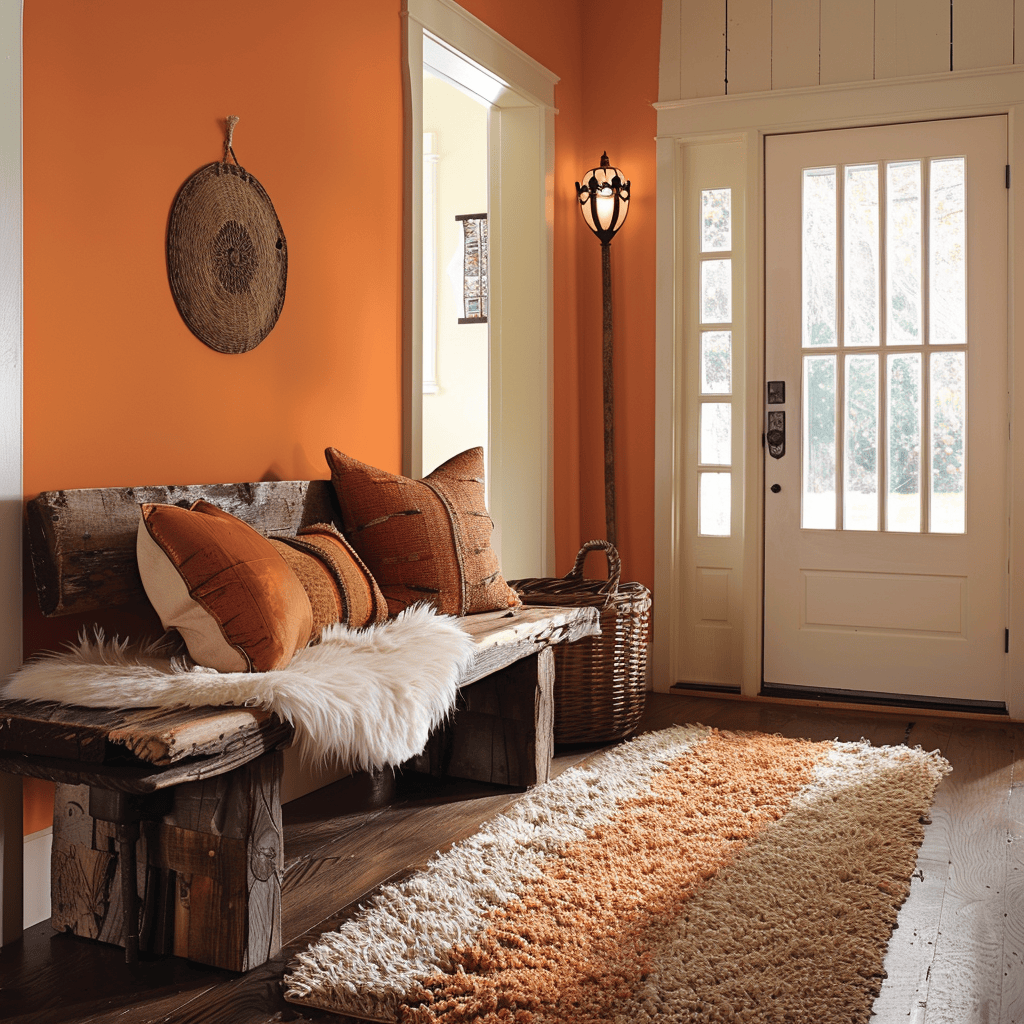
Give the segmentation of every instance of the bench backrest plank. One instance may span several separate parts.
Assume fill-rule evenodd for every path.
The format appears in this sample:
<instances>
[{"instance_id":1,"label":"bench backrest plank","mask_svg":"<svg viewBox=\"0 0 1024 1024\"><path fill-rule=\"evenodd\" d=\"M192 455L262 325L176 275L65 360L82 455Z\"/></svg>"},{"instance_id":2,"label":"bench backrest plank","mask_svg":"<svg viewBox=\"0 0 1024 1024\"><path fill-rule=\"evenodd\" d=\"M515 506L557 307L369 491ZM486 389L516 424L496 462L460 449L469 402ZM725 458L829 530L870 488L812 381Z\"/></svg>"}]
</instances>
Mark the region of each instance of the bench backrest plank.
<instances>
[{"instance_id":1,"label":"bench backrest plank","mask_svg":"<svg viewBox=\"0 0 1024 1024\"><path fill-rule=\"evenodd\" d=\"M202 497L238 517L264 534L285 533L293 535L302 527L324 522L340 522L332 486L329 480L307 481L265 481L250 483L82 489L44 492L27 504L29 546L40 606L45 616L57 616L147 601L136 564L136 538L139 522L139 504L150 501L187 507Z\"/></svg>"}]
</instances>

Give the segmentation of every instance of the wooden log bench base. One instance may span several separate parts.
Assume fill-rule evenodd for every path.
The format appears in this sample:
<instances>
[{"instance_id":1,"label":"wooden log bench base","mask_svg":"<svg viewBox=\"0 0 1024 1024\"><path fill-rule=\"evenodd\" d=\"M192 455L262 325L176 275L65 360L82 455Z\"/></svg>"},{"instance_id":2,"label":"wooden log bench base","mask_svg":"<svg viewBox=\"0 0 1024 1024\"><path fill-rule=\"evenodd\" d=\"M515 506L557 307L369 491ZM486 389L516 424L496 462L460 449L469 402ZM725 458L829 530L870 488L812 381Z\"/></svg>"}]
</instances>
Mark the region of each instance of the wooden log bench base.
<instances>
[{"instance_id":1,"label":"wooden log bench base","mask_svg":"<svg viewBox=\"0 0 1024 1024\"><path fill-rule=\"evenodd\" d=\"M140 951L176 955L236 972L252 969L280 952L283 848L280 792L284 750L291 742L292 728L268 712L240 707L118 710L0 699L0 770L57 782L51 866L53 928L124 946L130 962ZM554 646L600 632L598 609L533 607L465 616L459 623L475 640L476 657L461 679L457 710L406 766L419 771L523 788L548 780L553 749ZM43 613L59 615L145 600L134 559L139 501L187 504L205 496L268 535L338 518L328 480L271 483L50 492L28 503L30 547Z\"/></svg>"}]
</instances>

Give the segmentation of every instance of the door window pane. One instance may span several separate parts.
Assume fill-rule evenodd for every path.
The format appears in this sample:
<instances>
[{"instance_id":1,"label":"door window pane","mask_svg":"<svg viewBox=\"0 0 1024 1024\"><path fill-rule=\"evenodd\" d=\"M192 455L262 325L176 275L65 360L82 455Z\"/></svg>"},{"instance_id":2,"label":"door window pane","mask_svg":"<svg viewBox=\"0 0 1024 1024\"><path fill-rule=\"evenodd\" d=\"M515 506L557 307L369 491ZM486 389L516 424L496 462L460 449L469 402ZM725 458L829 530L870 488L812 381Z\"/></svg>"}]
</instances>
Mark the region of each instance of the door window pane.
<instances>
[{"instance_id":1,"label":"door window pane","mask_svg":"<svg viewBox=\"0 0 1024 1024\"><path fill-rule=\"evenodd\" d=\"M921 168L919 160L887 164L887 236L886 259L888 344L918 344L921 339Z\"/></svg>"},{"instance_id":2,"label":"door window pane","mask_svg":"<svg viewBox=\"0 0 1024 1024\"><path fill-rule=\"evenodd\" d=\"M963 158L931 160L930 191L930 221L929 340L934 344L963 344L966 339L965 191L965 163Z\"/></svg>"},{"instance_id":3,"label":"door window pane","mask_svg":"<svg viewBox=\"0 0 1024 1024\"><path fill-rule=\"evenodd\" d=\"M802 344L806 347L834 346L836 342L837 320L836 309L837 225L836 200L836 168L804 169L803 176L802 266Z\"/></svg>"},{"instance_id":4,"label":"door window pane","mask_svg":"<svg viewBox=\"0 0 1024 1024\"><path fill-rule=\"evenodd\" d=\"M887 449L888 483L886 509L886 526L888 530L898 532L921 532L920 456L921 452L921 356L915 352L888 356L887 389L888 444Z\"/></svg>"},{"instance_id":5,"label":"door window pane","mask_svg":"<svg viewBox=\"0 0 1024 1024\"><path fill-rule=\"evenodd\" d=\"M703 323L729 323L732 318L732 262L729 258L722 260L708 260L701 263L701 319Z\"/></svg>"},{"instance_id":6,"label":"door window pane","mask_svg":"<svg viewBox=\"0 0 1024 1024\"><path fill-rule=\"evenodd\" d=\"M729 536L731 529L731 473L726 472L699 473L699 534L706 536Z\"/></svg>"},{"instance_id":7,"label":"door window pane","mask_svg":"<svg viewBox=\"0 0 1024 1024\"><path fill-rule=\"evenodd\" d=\"M731 465L731 404L726 402L709 402L701 405L700 416L700 463L706 465Z\"/></svg>"},{"instance_id":8,"label":"door window pane","mask_svg":"<svg viewBox=\"0 0 1024 1024\"><path fill-rule=\"evenodd\" d=\"M701 247L703 252L731 251L731 188L703 190L701 194L702 220Z\"/></svg>"},{"instance_id":9,"label":"door window pane","mask_svg":"<svg viewBox=\"0 0 1024 1024\"><path fill-rule=\"evenodd\" d=\"M931 487L930 532L943 533L965 533L965 471L966 377L965 352L933 352L930 365L932 477Z\"/></svg>"},{"instance_id":10,"label":"door window pane","mask_svg":"<svg viewBox=\"0 0 1024 1024\"><path fill-rule=\"evenodd\" d=\"M836 458L835 437L836 415L836 356L804 356L803 391L804 395L802 517L802 527L809 529L836 529Z\"/></svg>"},{"instance_id":11,"label":"door window pane","mask_svg":"<svg viewBox=\"0 0 1024 1024\"><path fill-rule=\"evenodd\" d=\"M849 166L845 169L844 222L844 342L851 346L877 346L879 342L879 189L877 164Z\"/></svg>"},{"instance_id":12,"label":"door window pane","mask_svg":"<svg viewBox=\"0 0 1024 1024\"><path fill-rule=\"evenodd\" d=\"M845 368L844 475L844 529L876 531L879 525L878 508L878 355L873 355L846 356Z\"/></svg>"},{"instance_id":13,"label":"door window pane","mask_svg":"<svg viewBox=\"0 0 1024 1024\"><path fill-rule=\"evenodd\" d=\"M701 394L729 394L732 390L731 373L732 333L728 331L710 331L701 333Z\"/></svg>"}]
</instances>

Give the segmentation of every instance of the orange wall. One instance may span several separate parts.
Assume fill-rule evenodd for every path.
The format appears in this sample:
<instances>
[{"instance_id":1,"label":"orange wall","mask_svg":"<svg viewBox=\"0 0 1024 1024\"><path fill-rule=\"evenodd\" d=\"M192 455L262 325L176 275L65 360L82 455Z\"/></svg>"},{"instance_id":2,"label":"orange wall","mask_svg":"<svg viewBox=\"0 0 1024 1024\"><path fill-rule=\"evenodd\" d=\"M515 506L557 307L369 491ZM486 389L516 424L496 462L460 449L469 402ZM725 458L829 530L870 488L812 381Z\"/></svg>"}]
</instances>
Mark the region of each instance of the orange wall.
<instances>
[{"instance_id":1,"label":"orange wall","mask_svg":"<svg viewBox=\"0 0 1024 1024\"><path fill-rule=\"evenodd\" d=\"M401 468L401 343L402 47L398 0L248 0L242 9L226 0L93 0L26 0L24 14L25 323L24 474L26 496L57 488L327 476L321 450L329 444L391 470ZM660 0L636 0L608 43L580 0L465 0L464 7L556 74L555 258L556 534L558 572L567 572L581 540L602 535L599 247L575 210L573 182L607 150L634 182L629 221L612 246L616 309L619 529L625 576L651 584L653 575L654 146ZM272 197L290 247L287 296L279 323L260 348L243 355L216 354L187 331L174 306L166 277L165 240L168 213L176 191L193 170L222 156L224 115L239 114L234 151ZM81 621L41 619L27 583L24 645L27 654L74 636ZM42 827L45 798L26 806L26 830ZM144 616L121 627L134 634L150 623ZM600 93L601 112L584 100Z\"/></svg>"},{"instance_id":2,"label":"orange wall","mask_svg":"<svg viewBox=\"0 0 1024 1024\"><path fill-rule=\"evenodd\" d=\"M576 174L598 165L603 151L632 184L627 220L610 244L612 283L614 348L615 455L617 536L624 580L638 580L653 590L654 562L653 510L654 492L655 308L656 134L661 3L632 3L610 33L605 19L587 19L584 26L584 49L587 54L586 93L600 98L600 111L590 108L584 122L585 161ZM584 535L604 537L601 246L591 232L582 229L579 239L579 302L581 417L580 477L587 482L581 498Z\"/></svg>"}]
</instances>

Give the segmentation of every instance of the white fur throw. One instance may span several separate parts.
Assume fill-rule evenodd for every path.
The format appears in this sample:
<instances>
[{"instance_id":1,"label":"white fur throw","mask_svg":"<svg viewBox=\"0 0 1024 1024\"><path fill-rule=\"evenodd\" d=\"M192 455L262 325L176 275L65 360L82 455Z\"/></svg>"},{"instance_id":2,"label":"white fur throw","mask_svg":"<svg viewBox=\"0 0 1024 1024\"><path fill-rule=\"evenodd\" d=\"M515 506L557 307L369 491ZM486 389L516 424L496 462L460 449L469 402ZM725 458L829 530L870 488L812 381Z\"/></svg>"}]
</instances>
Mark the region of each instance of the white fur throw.
<instances>
[{"instance_id":1,"label":"white fur throw","mask_svg":"<svg viewBox=\"0 0 1024 1024\"><path fill-rule=\"evenodd\" d=\"M220 673L173 658L158 644L133 649L126 641L106 640L99 629L93 637L83 636L65 652L44 654L26 663L4 684L2 696L15 699L48 700L92 707L152 707L241 705L269 709L296 727L296 744L304 759L320 763L338 761L366 770L399 763L422 752L429 734L452 710L461 677L473 659L474 643L453 618L435 614L428 606L415 606L388 622L361 630L350 630L340 625L326 626L320 644L300 650L285 669L264 673Z\"/></svg>"}]
</instances>

